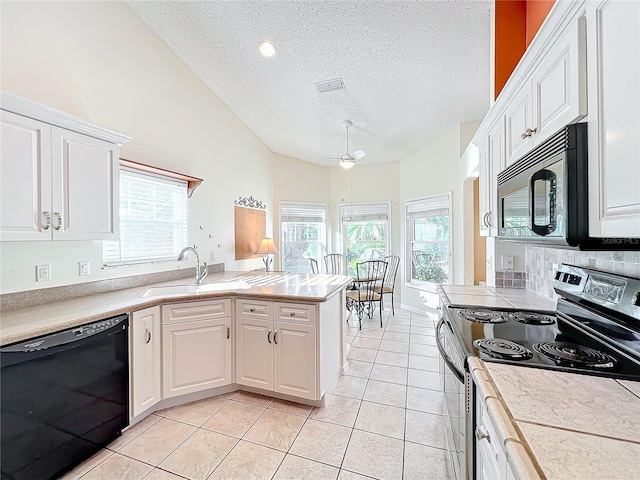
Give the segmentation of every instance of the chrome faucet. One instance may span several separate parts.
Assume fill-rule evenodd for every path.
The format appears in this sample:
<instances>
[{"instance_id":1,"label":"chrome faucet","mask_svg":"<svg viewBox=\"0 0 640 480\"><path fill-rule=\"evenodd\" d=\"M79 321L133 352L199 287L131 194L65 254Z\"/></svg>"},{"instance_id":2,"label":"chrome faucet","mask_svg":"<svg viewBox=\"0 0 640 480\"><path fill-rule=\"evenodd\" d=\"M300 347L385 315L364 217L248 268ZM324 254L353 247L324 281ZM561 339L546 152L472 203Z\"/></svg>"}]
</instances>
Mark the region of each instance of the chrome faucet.
<instances>
[{"instance_id":1,"label":"chrome faucet","mask_svg":"<svg viewBox=\"0 0 640 480\"><path fill-rule=\"evenodd\" d=\"M206 261L203 264L202 270L200 266L199 256L195 248L188 246L183 249L179 254L177 260L179 261L184 260L185 253L188 251L192 251L195 254L197 263L196 268L196 284L201 284L203 280L207 277L208 273Z\"/></svg>"}]
</instances>

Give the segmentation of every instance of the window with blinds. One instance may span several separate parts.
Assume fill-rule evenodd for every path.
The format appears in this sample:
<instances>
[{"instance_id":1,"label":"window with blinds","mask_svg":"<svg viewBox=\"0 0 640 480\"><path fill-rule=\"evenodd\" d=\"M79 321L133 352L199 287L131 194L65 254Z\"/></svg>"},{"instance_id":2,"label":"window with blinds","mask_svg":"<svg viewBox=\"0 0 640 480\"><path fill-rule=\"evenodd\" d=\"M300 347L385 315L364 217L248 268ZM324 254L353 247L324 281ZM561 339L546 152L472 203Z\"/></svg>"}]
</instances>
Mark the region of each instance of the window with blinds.
<instances>
[{"instance_id":1,"label":"window with blinds","mask_svg":"<svg viewBox=\"0 0 640 480\"><path fill-rule=\"evenodd\" d=\"M407 263L406 274L408 283L426 283L431 284L450 283L452 270L451 215L451 192L406 201L405 205L406 215L406 259Z\"/></svg>"},{"instance_id":2,"label":"window with blinds","mask_svg":"<svg viewBox=\"0 0 640 480\"><path fill-rule=\"evenodd\" d=\"M390 202L375 203L340 204L340 217L342 228L344 255L346 255L347 275L357 276L356 264L363 261L382 259L389 254L390 248L389 242L390 222Z\"/></svg>"},{"instance_id":3,"label":"window with blinds","mask_svg":"<svg viewBox=\"0 0 640 480\"><path fill-rule=\"evenodd\" d=\"M187 182L138 170L121 167L120 172L120 241L103 241L103 262L107 265L142 263L176 259L181 249L188 245L188 229Z\"/></svg>"},{"instance_id":4,"label":"window with blinds","mask_svg":"<svg viewBox=\"0 0 640 480\"><path fill-rule=\"evenodd\" d=\"M320 265L325 251L326 235L326 204L315 204L280 202L281 240L282 270L293 273L311 273L309 257L315 259Z\"/></svg>"}]
</instances>

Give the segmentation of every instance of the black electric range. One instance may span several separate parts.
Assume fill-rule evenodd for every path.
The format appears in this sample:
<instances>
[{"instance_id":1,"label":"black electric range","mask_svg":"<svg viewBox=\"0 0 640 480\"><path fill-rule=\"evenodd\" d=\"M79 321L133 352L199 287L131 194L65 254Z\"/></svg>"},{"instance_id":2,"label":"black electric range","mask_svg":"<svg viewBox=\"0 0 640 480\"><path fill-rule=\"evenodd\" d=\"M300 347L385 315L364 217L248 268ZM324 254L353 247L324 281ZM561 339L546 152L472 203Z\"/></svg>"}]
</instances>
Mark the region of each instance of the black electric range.
<instances>
[{"instance_id":1,"label":"black electric range","mask_svg":"<svg viewBox=\"0 0 640 480\"><path fill-rule=\"evenodd\" d=\"M487 362L495 362L640 381L640 279L621 276L563 264L556 273L554 287L559 296L556 312L447 307L445 317L453 332L463 357L476 356Z\"/></svg>"}]
</instances>

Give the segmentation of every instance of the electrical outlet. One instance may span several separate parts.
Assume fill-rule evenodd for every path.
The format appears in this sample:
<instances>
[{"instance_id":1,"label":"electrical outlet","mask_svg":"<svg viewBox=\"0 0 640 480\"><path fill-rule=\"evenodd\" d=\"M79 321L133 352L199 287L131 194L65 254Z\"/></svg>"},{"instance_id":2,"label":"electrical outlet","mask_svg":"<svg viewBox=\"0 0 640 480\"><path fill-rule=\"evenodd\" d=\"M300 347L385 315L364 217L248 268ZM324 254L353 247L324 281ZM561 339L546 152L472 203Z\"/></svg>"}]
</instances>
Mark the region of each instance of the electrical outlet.
<instances>
[{"instance_id":1,"label":"electrical outlet","mask_svg":"<svg viewBox=\"0 0 640 480\"><path fill-rule=\"evenodd\" d=\"M503 255L502 258L502 266L503 270L513 270L514 268L514 256L512 255Z\"/></svg>"},{"instance_id":2,"label":"electrical outlet","mask_svg":"<svg viewBox=\"0 0 640 480\"><path fill-rule=\"evenodd\" d=\"M90 262L88 261L79 261L78 264L79 272L79 276L89 276L90 274Z\"/></svg>"},{"instance_id":3,"label":"electrical outlet","mask_svg":"<svg viewBox=\"0 0 640 480\"><path fill-rule=\"evenodd\" d=\"M37 282L46 281L50 281L51 279L51 271L50 264L46 264L42 265L37 265L36 268L36 280Z\"/></svg>"}]
</instances>

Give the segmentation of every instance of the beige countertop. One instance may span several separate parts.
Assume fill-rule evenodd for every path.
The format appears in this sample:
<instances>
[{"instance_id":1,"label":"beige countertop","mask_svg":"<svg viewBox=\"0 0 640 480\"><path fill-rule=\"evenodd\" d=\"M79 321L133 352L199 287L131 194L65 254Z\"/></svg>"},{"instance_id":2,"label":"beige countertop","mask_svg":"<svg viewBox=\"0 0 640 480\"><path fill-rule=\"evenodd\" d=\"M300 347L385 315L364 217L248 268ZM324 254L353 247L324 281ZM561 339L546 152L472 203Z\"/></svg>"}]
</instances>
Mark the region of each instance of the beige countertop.
<instances>
[{"instance_id":1,"label":"beige countertop","mask_svg":"<svg viewBox=\"0 0 640 480\"><path fill-rule=\"evenodd\" d=\"M51 333L123 313L128 313L160 304L179 301L203 300L222 297L237 296L259 298L267 300L316 303L325 301L343 289L352 282L351 278L339 275L315 274L317 275L255 272L246 273L238 272L223 272L209 275L205 283L226 282L241 280L247 283L247 288L223 290L210 293L147 297L140 297L149 287L156 286L193 284L193 279L187 279L114 291L75 298L68 300L20 309L1 313L0 346L37 336Z\"/></svg>"},{"instance_id":2,"label":"beige countertop","mask_svg":"<svg viewBox=\"0 0 640 480\"><path fill-rule=\"evenodd\" d=\"M556 302L540 296L524 289L487 287L455 285L441 285L437 288L444 293L443 301L448 305L456 307L474 306L478 307L499 308L531 309L551 312L555 311L556 306Z\"/></svg>"},{"instance_id":3,"label":"beige countertop","mask_svg":"<svg viewBox=\"0 0 640 480\"><path fill-rule=\"evenodd\" d=\"M567 480L604 479L640 479L640 382L635 382L487 362L483 362L483 366L520 437L523 444L527 446L539 469L549 479Z\"/></svg>"}]
</instances>

